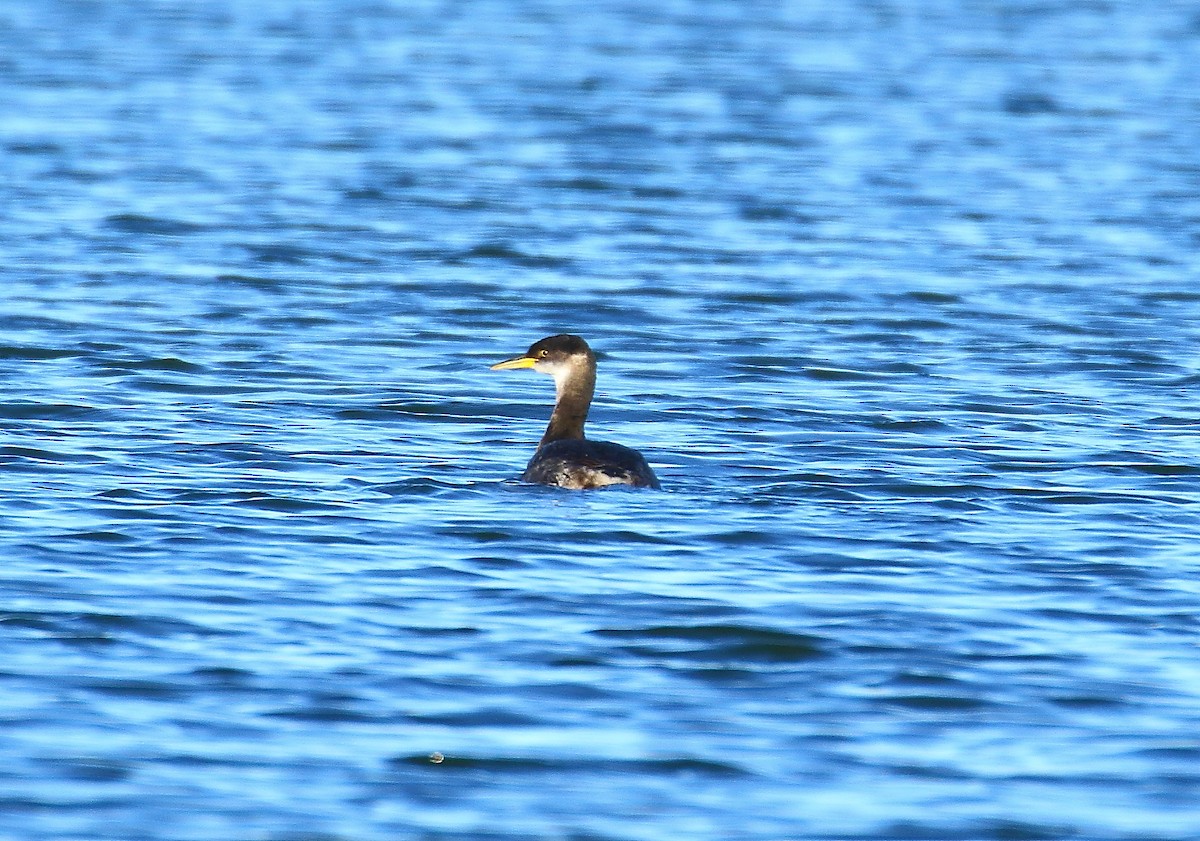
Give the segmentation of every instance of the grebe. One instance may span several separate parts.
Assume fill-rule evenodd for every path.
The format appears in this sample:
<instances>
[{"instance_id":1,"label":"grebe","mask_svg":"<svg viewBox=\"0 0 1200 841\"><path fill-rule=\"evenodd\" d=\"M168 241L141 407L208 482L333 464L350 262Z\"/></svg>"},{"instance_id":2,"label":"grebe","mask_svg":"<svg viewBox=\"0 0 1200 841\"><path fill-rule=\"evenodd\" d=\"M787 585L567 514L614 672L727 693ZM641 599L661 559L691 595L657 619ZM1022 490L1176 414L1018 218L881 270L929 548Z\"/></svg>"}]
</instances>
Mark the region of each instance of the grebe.
<instances>
[{"instance_id":1,"label":"grebe","mask_svg":"<svg viewBox=\"0 0 1200 841\"><path fill-rule=\"evenodd\" d=\"M583 339L574 335L563 334L545 338L533 344L525 354L490 366L492 370L530 368L553 377L556 385L556 401L549 423L536 451L521 477L523 481L577 489L588 489L620 484L642 487L660 488L658 480L642 455L636 450L614 443L591 440L584 437L584 427L593 395L596 376L596 356Z\"/></svg>"}]
</instances>

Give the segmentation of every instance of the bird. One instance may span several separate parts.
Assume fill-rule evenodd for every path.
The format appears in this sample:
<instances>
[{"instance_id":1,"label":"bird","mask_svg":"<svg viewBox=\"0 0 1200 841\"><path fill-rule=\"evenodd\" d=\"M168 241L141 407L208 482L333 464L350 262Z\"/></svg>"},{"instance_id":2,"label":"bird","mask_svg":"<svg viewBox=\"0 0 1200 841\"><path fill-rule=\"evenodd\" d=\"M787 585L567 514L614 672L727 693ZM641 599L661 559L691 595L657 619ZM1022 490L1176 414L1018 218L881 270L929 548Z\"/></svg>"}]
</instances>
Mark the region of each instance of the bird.
<instances>
[{"instance_id":1,"label":"bird","mask_svg":"<svg viewBox=\"0 0 1200 841\"><path fill-rule=\"evenodd\" d=\"M524 354L489 366L493 371L530 368L553 377L556 388L556 401L547 428L521 477L526 482L576 489L590 489L618 485L660 489L659 481L641 453L634 449L618 444L584 438L584 428L594 391L596 376L596 356L584 339L576 335L560 334L541 339L530 346Z\"/></svg>"}]
</instances>

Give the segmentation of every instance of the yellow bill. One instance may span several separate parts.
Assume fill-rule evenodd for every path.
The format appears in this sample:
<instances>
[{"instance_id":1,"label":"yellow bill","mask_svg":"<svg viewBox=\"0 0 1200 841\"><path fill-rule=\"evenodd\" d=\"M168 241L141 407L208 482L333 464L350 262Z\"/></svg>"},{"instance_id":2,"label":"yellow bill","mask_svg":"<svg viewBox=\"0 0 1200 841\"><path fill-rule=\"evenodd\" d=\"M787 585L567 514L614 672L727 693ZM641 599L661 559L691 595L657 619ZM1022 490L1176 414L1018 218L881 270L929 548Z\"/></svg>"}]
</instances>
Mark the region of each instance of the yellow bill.
<instances>
[{"instance_id":1,"label":"yellow bill","mask_svg":"<svg viewBox=\"0 0 1200 841\"><path fill-rule=\"evenodd\" d=\"M490 370L504 370L530 368L534 366L537 360L531 357L525 356L520 356L500 362L491 366Z\"/></svg>"}]
</instances>

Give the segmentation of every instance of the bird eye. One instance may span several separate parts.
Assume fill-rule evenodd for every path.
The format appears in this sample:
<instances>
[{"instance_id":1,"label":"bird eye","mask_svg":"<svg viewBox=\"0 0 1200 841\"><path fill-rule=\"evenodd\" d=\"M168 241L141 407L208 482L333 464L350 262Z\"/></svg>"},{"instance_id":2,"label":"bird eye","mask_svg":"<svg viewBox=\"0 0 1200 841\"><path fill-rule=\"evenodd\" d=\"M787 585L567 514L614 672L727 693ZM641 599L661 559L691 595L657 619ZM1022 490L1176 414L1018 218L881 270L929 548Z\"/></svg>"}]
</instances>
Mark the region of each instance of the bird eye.
<instances>
[{"instance_id":1,"label":"bird eye","mask_svg":"<svg viewBox=\"0 0 1200 841\"><path fill-rule=\"evenodd\" d=\"M539 358L546 358L548 355L548 350L546 349L542 349L539 353Z\"/></svg>"}]
</instances>

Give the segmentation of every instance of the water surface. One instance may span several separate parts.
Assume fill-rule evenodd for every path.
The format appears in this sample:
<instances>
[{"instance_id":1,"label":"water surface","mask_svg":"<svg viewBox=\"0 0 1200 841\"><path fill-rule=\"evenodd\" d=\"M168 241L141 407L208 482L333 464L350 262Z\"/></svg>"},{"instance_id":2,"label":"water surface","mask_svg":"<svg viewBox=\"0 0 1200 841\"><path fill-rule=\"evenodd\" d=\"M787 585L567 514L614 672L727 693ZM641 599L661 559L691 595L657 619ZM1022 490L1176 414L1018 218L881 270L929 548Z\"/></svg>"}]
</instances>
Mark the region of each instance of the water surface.
<instances>
[{"instance_id":1,"label":"water surface","mask_svg":"<svg viewBox=\"0 0 1200 841\"><path fill-rule=\"evenodd\" d=\"M0 836L27 839L594 839L989 838L1184 839L1200 837L1200 563L1198 226L1200 222L1200 21L1188 3L636 3L82 2L17 0L0 9L1 310L0 315L0 648ZM645 451L665 489L573 493L516 483L549 412L550 380L486 367L562 330L583 334L603 356L590 433Z\"/></svg>"}]
</instances>

